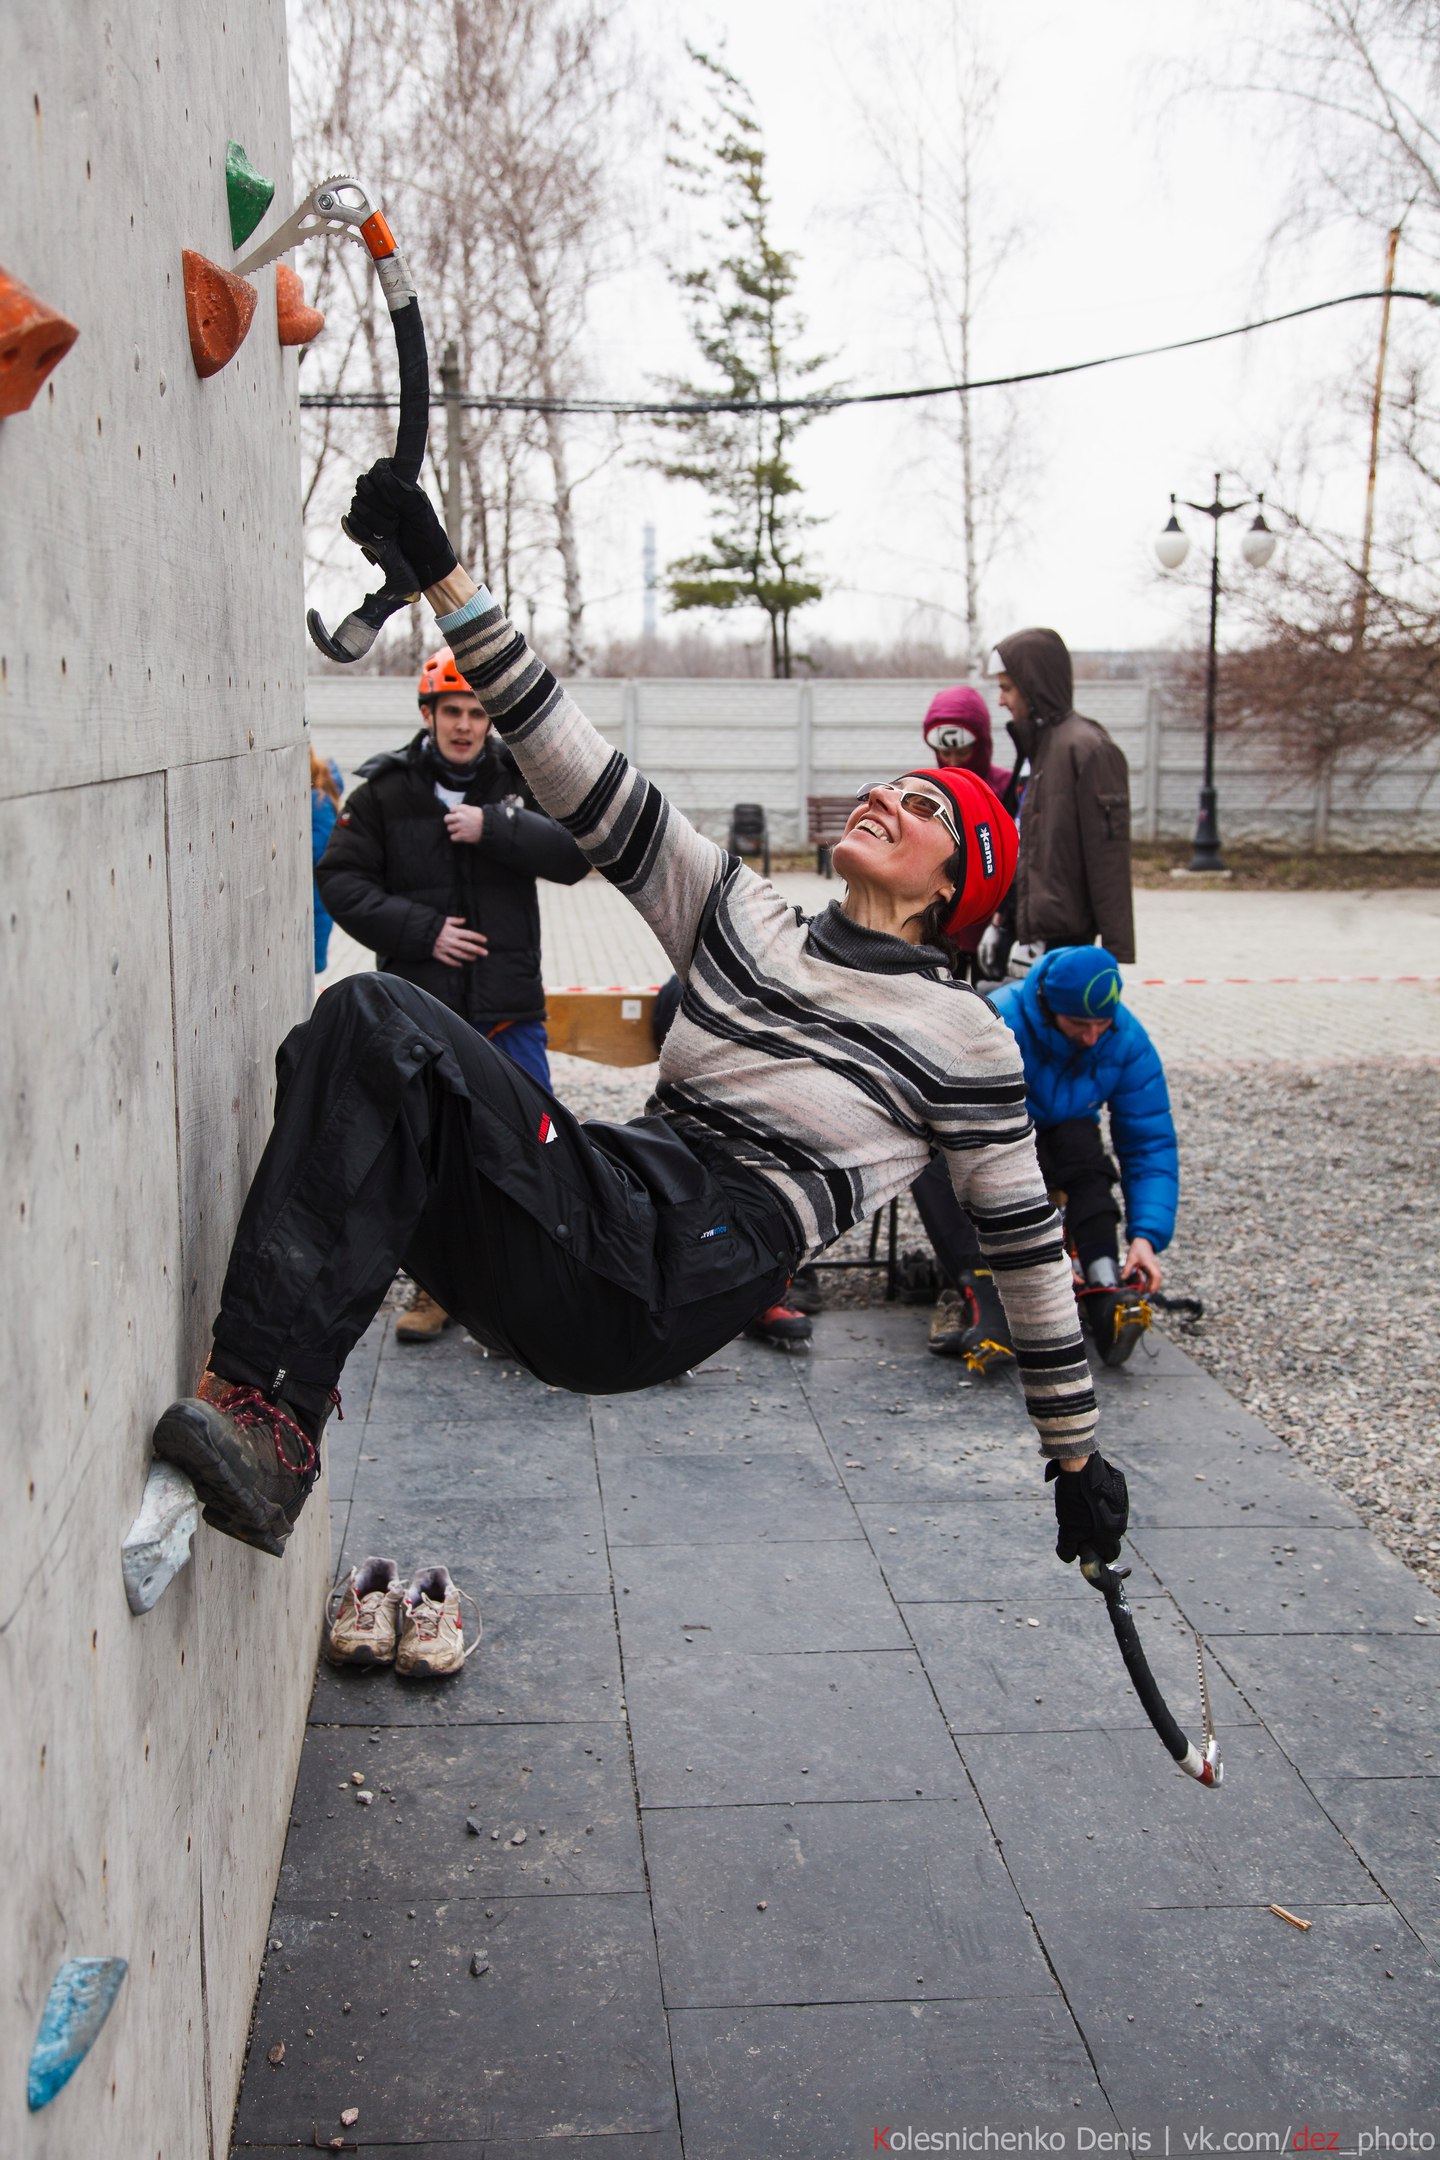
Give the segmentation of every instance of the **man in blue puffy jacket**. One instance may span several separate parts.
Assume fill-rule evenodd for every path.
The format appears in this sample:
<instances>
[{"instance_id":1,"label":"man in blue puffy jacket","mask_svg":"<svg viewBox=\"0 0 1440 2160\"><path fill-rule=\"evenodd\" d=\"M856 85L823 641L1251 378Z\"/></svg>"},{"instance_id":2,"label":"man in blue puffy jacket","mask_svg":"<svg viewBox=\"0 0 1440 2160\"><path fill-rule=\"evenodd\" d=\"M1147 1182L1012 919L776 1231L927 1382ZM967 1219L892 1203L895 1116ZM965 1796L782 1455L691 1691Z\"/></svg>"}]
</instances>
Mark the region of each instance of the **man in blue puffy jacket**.
<instances>
[{"instance_id":1,"label":"man in blue puffy jacket","mask_svg":"<svg viewBox=\"0 0 1440 2160\"><path fill-rule=\"evenodd\" d=\"M1104 947L1076 946L1046 952L1024 979L1000 985L990 999L1019 1041L1040 1165L1052 1194L1062 1196L1066 1241L1074 1257L1082 1312L1105 1364L1122 1364L1150 1320L1146 1294L1161 1288L1160 1257L1173 1233L1178 1198L1178 1148L1163 1067L1141 1023L1123 1006L1120 967ZM970 1223L956 1202L943 1163L934 1160L912 1190L944 1271L955 1285L935 1310L930 1347L985 1371L1013 1359L997 1293ZM1107 1154L1099 1120L1102 1108L1108 1108L1110 1140L1120 1167ZM1127 1245L1122 1263L1119 1248L1122 1198Z\"/></svg>"}]
</instances>

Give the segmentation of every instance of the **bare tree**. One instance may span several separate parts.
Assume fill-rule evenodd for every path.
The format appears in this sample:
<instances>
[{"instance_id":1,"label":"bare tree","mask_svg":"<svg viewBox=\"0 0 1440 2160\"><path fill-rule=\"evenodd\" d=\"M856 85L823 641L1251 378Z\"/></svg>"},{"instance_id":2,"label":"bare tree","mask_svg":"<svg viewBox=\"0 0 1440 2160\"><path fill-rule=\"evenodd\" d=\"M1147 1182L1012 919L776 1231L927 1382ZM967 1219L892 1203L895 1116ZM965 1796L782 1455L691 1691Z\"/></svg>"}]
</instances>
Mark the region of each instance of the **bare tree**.
<instances>
[{"instance_id":1,"label":"bare tree","mask_svg":"<svg viewBox=\"0 0 1440 2160\"><path fill-rule=\"evenodd\" d=\"M461 387L469 396L562 399L582 385L581 353L588 292L605 267L617 212L615 121L627 79L608 0L380 0L312 0L299 22L296 55L297 157L308 186L321 171L354 169L382 194L415 270L434 357L453 342ZM583 581L576 525L573 423L558 413L459 412L453 407L430 444L436 482L459 512L456 544L506 602L541 593L557 564L570 669L584 666ZM383 392L394 388L394 352L367 263L357 250L326 250L316 298L329 317L328 334L306 364L306 390ZM348 415L330 408L306 415L306 509L338 511L353 463L379 448L375 415Z\"/></svg>"},{"instance_id":2,"label":"bare tree","mask_svg":"<svg viewBox=\"0 0 1440 2160\"><path fill-rule=\"evenodd\" d=\"M922 368L938 364L950 381L973 379L985 312L1001 274L1023 245L1022 227L1001 215L984 175L1003 84L965 0L928 0L923 23L887 22L885 36L867 50L863 72L852 79L852 91L868 141L886 182L867 214L919 302L928 344L916 357ZM1013 540L1023 518L1022 496L1033 469L1014 396L989 392L983 408L970 396L925 406L918 416L933 479L937 439L958 485L941 489L941 500L958 499L958 543L970 668L982 668L988 647L983 628L986 579L998 555Z\"/></svg>"},{"instance_id":3,"label":"bare tree","mask_svg":"<svg viewBox=\"0 0 1440 2160\"><path fill-rule=\"evenodd\" d=\"M1248 648L1226 658L1220 704L1236 724L1263 730L1284 747L1290 765L1320 780L1317 838L1325 837L1325 806L1338 767L1360 773L1402 758L1440 734L1440 427L1431 318L1383 308L1377 346L1358 343L1341 376L1317 389L1316 410L1274 455L1264 478L1270 502L1286 505L1287 542L1276 571L1261 585L1231 593L1231 619L1244 622ZM1276 244L1338 224L1372 249L1377 285L1394 270L1398 235L1402 285L1432 286L1440 259L1440 12L1434 0L1292 0L1245 41L1232 90L1247 103L1260 99L1288 130L1295 163L1291 197L1272 237Z\"/></svg>"}]
</instances>

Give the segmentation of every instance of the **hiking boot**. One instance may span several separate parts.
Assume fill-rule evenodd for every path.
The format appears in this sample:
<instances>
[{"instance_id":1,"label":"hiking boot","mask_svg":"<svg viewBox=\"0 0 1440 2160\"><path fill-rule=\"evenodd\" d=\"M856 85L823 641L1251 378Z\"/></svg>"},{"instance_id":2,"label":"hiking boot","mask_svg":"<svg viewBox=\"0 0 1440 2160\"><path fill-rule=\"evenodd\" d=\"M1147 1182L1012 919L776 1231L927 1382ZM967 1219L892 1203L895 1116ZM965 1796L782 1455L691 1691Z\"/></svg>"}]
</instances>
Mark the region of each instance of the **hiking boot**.
<instances>
[{"instance_id":1,"label":"hiking boot","mask_svg":"<svg viewBox=\"0 0 1440 2160\"><path fill-rule=\"evenodd\" d=\"M158 1421L153 1437L154 1454L186 1472L202 1501L204 1522L230 1536L279 1558L319 1472L319 1446L282 1402L273 1402L257 1388L228 1382L206 1369L193 1396L171 1404Z\"/></svg>"},{"instance_id":2,"label":"hiking boot","mask_svg":"<svg viewBox=\"0 0 1440 2160\"><path fill-rule=\"evenodd\" d=\"M399 1608L399 1639L395 1657L396 1673L408 1677L437 1677L455 1674L480 1643L483 1630L475 1601L459 1591L443 1564L419 1570L405 1591ZM474 1640L465 1645L461 1597L475 1609Z\"/></svg>"},{"instance_id":3,"label":"hiking boot","mask_svg":"<svg viewBox=\"0 0 1440 2160\"><path fill-rule=\"evenodd\" d=\"M1089 1285L1079 1302L1083 1321L1088 1327L1104 1365L1111 1368L1120 1366L1129 1358L1141 1337L1152 1325L1152 1307L1140 1290L1128 1283L1114 1287Z\"/></svg>"},{"instance_id":4,"label":"hiking boot","mask_svg":"<svg viewBox=\"0 0 1440 2160\"><path fill-rule=\"evenodd\" d=\"M812 1317L823 1309L824 1299L822 1287L814 1267L808 1265L798 1270L788 1285L784 1297L784 1305L791 1311Z\"/></svg>"},{"instance_id":5,"label":"hiking boot","mask_svg":"<svg viewBox=\"0 0 1440 2160\"><path fill-rule=\"evenodd\" d=\"M932 1312L929 1328L927 1348L934 1354L944 1356L959 1356L964 1354L967 1338L975 1331L976 1313L973 1293L968 1297L958 1288L945 1287L941 1292Z\"/></svg>"},{"instance_id":6,"label":"hiking boot","mask_svg":"<svg viewBox=\"0 0 1440 2160\"><path fill-rule=\"evenodd\" d=\"M809 1344L813 1336L813 1323L810 1317L782 1302L778 1302L765 1310L744 1327L743 1334L750 1339L765 1342L784 1348L794 1348Z\"/></svg>"},{"instance_id":7,"label":"hiking boot","mask_svg":"<svg viewBox=\"0 0 1440 2160\"><path fill-rule=\"evenodd\" d=\"M345 1583L334 1587L327 1600L323 1655L334 1665L367 1669L395 1663L401 1593L396 1564L392 1559L371 1556L351 1570Z\"/></svg>"},{"instance_id":8,"label":"hiking boot","mask_svg":"<svg viewBox=\"0 0 1440 2160\"><path fill-rule=\"evenodd\" d=\"M430 1294L416 1284L403 1318L397 1321L394 1332L397 1342L415 1344L434 1343L452 1322L451 1317Z\"/></svg>"},{"instance_id":9,"label":"hiking boot","mask_svg":"<svg viewBox=\"0 0 1440 2160\"><path fill-rule=\"evenodd\" d=\"M959 1285L960 1295L973 1316L970 1328L958 1347L969 1371L985 1376L1015 1362L1015 1352L1007 1318L992 1272L987 1268L978 1267L963 1272Z\"/></svg>"}]
</instances>

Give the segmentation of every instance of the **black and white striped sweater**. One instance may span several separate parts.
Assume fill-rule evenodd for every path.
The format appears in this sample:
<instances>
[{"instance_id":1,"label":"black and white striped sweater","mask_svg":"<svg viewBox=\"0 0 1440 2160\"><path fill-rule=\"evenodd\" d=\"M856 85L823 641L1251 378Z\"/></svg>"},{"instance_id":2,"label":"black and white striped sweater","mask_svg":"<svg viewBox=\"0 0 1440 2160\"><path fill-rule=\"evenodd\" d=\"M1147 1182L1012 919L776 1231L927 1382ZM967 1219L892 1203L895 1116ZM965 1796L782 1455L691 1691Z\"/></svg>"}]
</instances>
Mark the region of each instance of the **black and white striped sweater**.
<instances>
[{"instance_id":1,"label":"black and white striped sweater","mask_svg":"<svg viewBox=\"0 0 1440 2160\"><path fill-rule=\"evenodd\" d=\"M650 924L686 988L664 1047L652 1110L767 1178L786 1202L811 1255L910 1186L938 1145L995 1273L1012 1330L1028 1408L1046 1455L1079 1456L1092 1450L1096 1411L1058 1219L1039 1174L1016 1039L979 996L950 976L941 954L853 924L836 906L809 922L766 880L707 838L596 731L485 591L438 621L461 671L521 765L536 798Z\"/></svg>"}]
</instances>

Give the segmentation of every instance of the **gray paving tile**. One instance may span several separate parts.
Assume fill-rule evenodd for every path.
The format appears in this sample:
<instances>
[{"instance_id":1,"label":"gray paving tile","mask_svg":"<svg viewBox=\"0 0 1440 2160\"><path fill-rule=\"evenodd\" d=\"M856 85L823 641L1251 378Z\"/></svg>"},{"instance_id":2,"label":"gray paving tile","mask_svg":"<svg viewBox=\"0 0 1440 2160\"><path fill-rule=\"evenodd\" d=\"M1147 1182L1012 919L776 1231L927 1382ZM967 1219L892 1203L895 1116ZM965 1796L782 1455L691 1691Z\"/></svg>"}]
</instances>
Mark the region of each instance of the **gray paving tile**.
<instances>
[{"instance_id":1,"label":"gray paving tile","mask_svg":"<svg viewBox=\"0 0 1440 2160\"><path fill-rule=\"evenodd\" d=\"M919 2121L976 2122L1002 2114L1034 2120L1113 2124L1113 2118L1065 2006L1052 1994L1021 2007L1013 2000L674 2011L670 2020L686 2160L738 2160L753 2153L769 2160L834 2160L872 2150L873 2129Z\"/></svg>"},{"instance_id":2,"label":"gray paving tile","mask_svg":"<svg viewBox=\"0 0 1440 2160\"><path fill-rule=\"evenodd\" d=\"M859 1538L808 1543L628 1546L612 1555L626 1658L645 1653L786 1652L909 1648L909 1639L871 1551Z\"/></svg>"},{"instance_id":3,"label":"gray paving tile","mask_svg":"<svg viewBox=\"0 0 1440 2160\"><path fill-rule=\"evenodd\" d=\"M684 2160L678 2132L525 2139L490 2138L378 2144L365 2140L363 2119L350 2133L353 2139L364 2139L360 2146L367 2160L568 2160L629 2160ZM231 2148L260 2160L271 2154L293 2153L294 2146L248 2145ZM333 2126L334 2134L343 2134L336 2116Z\"/></svg>"},{"instance_id":4,"label":"gray paving tile","mask_svg":"<svg viewBox=\"0 0 1440 2160\"><path fill-rule=\"evenodd\" d=\"M692 1657L688 1649L676 1657L644 1656L626 1661L626 1688L641 1801L646 1807L951 1796L966 1789L964 1775L916 1657L899 1653Z\"/></svg>"},{"instance_id":5,"label":"gray paving tile","mask_svg":"<svg viewBox=\"0 0 1440 2160\"><path fill-rule=\"evenodd\" d=\"M1020 1399L1013 1374L998 1374L987 1380L971 1376L961 1361L937 1358L926 1351L923 1329L916 1344L850 1357L809 1361L802 1374L805 1393L819 1414L848 1411L853 1415L885 1421L894 1418L1002 1414Z\"/></svg>"},{"instance_id":6,"label":"gray paving tile","mask_svg":"<svg viewBox=\"0 0 1440 2160\"><path fill-rule=\"evenodd\" d=\"M813 1451L818 1433L806 1397L798 1384L757 1390L728 1377L711 1378L704 1370L682 1386L674 1385L616 1397L592 1398L592 1417L596 1448L602 1463L617 1455L732 1455L752 1452L756 1443L775 1452L790 1447Z\"/></svg>"},{"instance_id":7,"label":"gray paving tile","mask_svg":"<svg viewBox=\"0 0 1440 2160\"><path fill-rule=\"evenodd\" d=\"M1175 1913L1122 1907L1102 1898L1046 1913L1040 1929L1045 1946L1121 2122L1159 2117L1172 2123L1192 2121L1198 2111L1317 2125L1329 2114L1382 2111L1406 2121L1422 2120L1440 2106L1440 2054L1434 2046L1436 1970L1397 1914L1387 1907L1320 1907L1310 1931L1302 1934L1265 1910L1245 1907Z\"/></svg>"},{"instance_id":8,"label":"gray paving tile","mask_svg":"<svg viewBox=\"0 0 1440 2160\"><path fill-rule=\"evenodd\" d=\"M362 1494L351 1507L342 1562L346 1569L369 1553L394 1554L403 1574L431 1559L443 1560L462 1587L477 1598L483 1612L495 1592L516 1596L608 1592L609 1577L599 1499L541 1500L490 1500L478 1491L472 1504L458 1508L423 1486L416 1493L375 1504Z\"/></svg>"},{"instance_id":9,"label":"gray paving tile","mask_svg":"<svg viewBox=\"0 0 1440 2160\"><path fill-rule=\"evenodd\" d=\"M984 1996L1044 1996L1049 1988L1048 1971L980 1808L970 1794L958 1800L761 1808L661 1809L645 1814L645 1847L659 1940L662 1982L668 2007L956 1999Z\"/></svg>"},{"instance_id":10,"label":"gray paving tile","mask_svg":"<svg viewBox=\"0 0 1440 2160\"><path fill-rule=\"evenodd\" d=\"M351 1728L310 1727L302 1758L278 1893L281 1902L428 1899L643 1890L644 1884L625 1727L616 1723L382 1731L378 1738ZM375 1798L368 1806L356 1805L352 1773L359 1772ZM519 1847L509 1841L521 1828L527 1833ZM467 1829L468 1818L481 1825L478 1838Z\"/></svg>"},{"instance_id":11,"label":"gray paving tile","mask_svg":"<svg viewBox=\"0 0 1440 2160\"><path fill-rule=\"evenodd\" d=\"M872 1363L878 1359L911 1358L918 1352L926 1365L943 1368L948 1361L931 1358L926 1350L929 1320L928 1308L878 1304L866 1307L832 1307L818 1316L812 1353L806 1368L806 1382L835 1362ZM822 1274L822 1285L828 1278Z\"/></svg>"},{"instance_id":12,"label":"gray paving tile","mask_svg":"<svg viewBox=\"0 0 1440 2160\"><path fill-rule=\"evenodd\" d=\"M494 1499L572 1500L583 1506L594 1501L598 1488L594 1449L587 1420L577 1428L532 1423L528 1417L504 1425L461 1425L423 1418L397 1427L372 1418L367 1428L358 1468L355 1497L388 1511L403 1499L411 1499L418 1513L438 1504L464 1510Z\"/></svg>"},{"instance_id":13,"label":"gray paving tile","mask_svg":"<svg viewBox=\"0 0 1440 2160\"><path fill-rule=\"evenodd\" d=\"M792 1360L788 1372L750 1376L729 1365L701 1365L688 1377L626 1395L591 1395L589 1409L598 1447L630 1452L704 1454L708 1447L773 1432L778 1421L814 1436L814 1424Z\"/></svg>"},{"instance_id":14,"label":"gray paving tile","mask_svg":"<svg viewBox=\"0 0 1440 2160\"><path fill-rule=\"evenodd\" d=\"M1440 1601L1366 1530L1278 1529L1238 1525L1219 1530L1136 1529L1131 1541L1142 1552L1193 1625L1216 1639L1233 1634L1386 1632L1415 1633L1417 1612L1433 1626L1440 1622Z\"/></svg>"},{"instance_id":15,"label":"gray paving tile","mask_svg":"<svg viewBox=\"0 0 1440 2160\"><path fill-rule=\"evenodd\" d=\"M1434 1776L1440 1759L1440 1640L1416 1629L1412 1635L1226 1637L1217 1643L1216 1656L1304 1777Z\"/></svg>"},{"instance_id":16,"label":"gray paving tile","mask_svg":"<svg viewBox=\"0 0 1440 2160\"><path fill-rule=\"evenodd\" d=\"M897 1502L950 1501L969 1503L991 1500L1023 1502L1044 1493L1043 1469L1034 1444L1034 1428L988 1426L973 1432L962 1422L951 1421L937 1428L911 1420L900 1430L877 1437L864 1426L837 1434L831 1419L826 1434L845 1486L856 1502L882 1506Z\"/></svg>"},{"instance_id":17,"label":"gray paving tile","mask_svg":"<svg viewBox=\"0 0 1440 2160\"><path fill-rule=\"evenodd\" d=\"M503 2137L535 2139L674 2131L675 2103L648 1903L642 1895L492 1899L495 1922L470 1900L419 1906L413 1921L402 1906L352 1904L331 1919L323 1908L277 1906L271 1932L286 1948L268 1958L258 1997L250 2062L234 2129L237 2143L304 2144L314 2123L333 2123L344 2105L359 2106L368 2145ZM272 2071L265 2056L277 2040L286 2043L285 2061ZM491 1970L472 1978L469 1964L478 1949Z\"/></svg>"},{"instance_id":18,"label":"gray paving tile","mask_svg":"<svg viewBox=\"0 0 1440 2160\"><path fill-rule=\"evenodd\" d=\"M337 1670L321 1662L310 1712L312 1722L323 1724L444 1726L452 1724L600 1719L616 1716L623 1691L611 1595L522 1597L497 1591L482 1602L483 1638L459 1675L436 1682L402 1682L389 1670L367 1673Z\"/></svg>"},{"instance_id":19,"label":"gray paving tile","mask_svg":"<svg viewBox=\"0 0 1440 2160\"><path fill-rule=\"evenodd\" d=\"M923 1603L903 1606L904 1616L953 1731L958 1735L995 1732L1044 1732L1149 1728L1124 1667L1100 1596L1090 1591L1091 1604L1033 1599L970 1604ZM1200 1726L1194 1635L1166 1599L1149 1599L1136 1613L1142 1645L1160 1689L1182 1725ZM1257 1719L1210 1659L1206 1661L1216 1725L1222 1730Z\"/></svg>"},{"instance_id":20,"label":"gray paving tile","mask_svg":"<svg viewBox=\"0 0 1440 2160\"><path fill-rule=\"evenodd\" d=\"M995 1505L974 1501L891 1502L859 1508L859 1516L894 1596L904 1604L920 1601L967 1602L1032 1597L1052 1604L1073 1604L1091 1614L1097 1595L1073 1566L1062 1566L1055 1553L1056 1522L1049 1488L1038 1484L1027 1499ZM1151 1570L1127 1552L1132 1571L1129 1587L1132 1598L1155 1596L1160 1588Z\"/></svg>"},{"instance_id":21,"label":"gray paving tile","mask_svg":"<svg viewBox=\"0 0 1440 2160\"><path fill-rule=\"evenodd\" d=\"M1426 1778L1320 1778L1313 1781L1316 1795L1404 1917L1432 1952L1440 1953L1440 1775Z\"/></svg>"},{"instance_id":22,"label":"gray paving tile","mask_svg":"<svg viewBox=\"0 0 1440 2160\"><path fill-rule=\"evenodd\" d=\"M1097 1388L1103 1403L1120 1401L1148 1383L1164 1380L1193 1380L1205 1388L1217 1388L1215 1384L1187 1354L1177 1331L1167 1333L1162 1325L1155 1325L1141 1341L1127 1362L1119 1368L1107 1368L1092 1354L1091 1362L1097 1377Z\"/></svg>"},{"instance_id":23,"label":"gray paving tile","mask_svg":"<svg viewBox=\"0 0 1440 2160\"><path fill-rule=\"evenodd\" d=\"M1050 1912L1079 1906L1170 1907L1279 1903L1309 1916L1320 1905L1383 1902L1376 1883L1263 1727L1250 1725L1221 1733L1224 1784L1209 1790L1179 1772L1152 1731L971 1736L962 1743L965 1759L1024 1902L1041 1924Z\"/></svg>"},{"instance_id":24,"label":"gray paving tile","mask_svg":"<svg viewBox=\"0 0 1440 2160\"><path fill-rule=\"evenodd\" d=\"M859 1539L861 1533L852 1506L819 1439L805 1452L771 1452L761 1441L745 1456L603 1454L602 1475L606 1522L611 1549L648 1544L730 1544L743 1540Z\"/></svg>"},{"instance_id":25,"label":"gray paving tile","mask_svg":"<svg viewBox=\"0 0 1440 2160\"><path fill-rule=\"evenodd\" d=\"M1104 1441L1127 1475L1134 1525L1161 1528L1274 1526L1354 1528L1361 1519L1348 1502L1297 1458L1289 1448L1259 1427L1252 1433L1224 1433L1207 1416L1192 1436L1156 1428Z\"/></svg>"},{"instance_id":26,"label":"gray paving tile","mask_svg":"<svg viewBox=\"0 0 1440 2160\"><path fill-rule=\"evenodd\" d=\"M452 1327L437 1342L410 1346L397 1340L392 1329L370 1402L375 1417L400 1419L418 1412L463 1424L472 1419L516 1416L522 1403L527 1412L543 1415L549 1402L564 1405L584 1400L551 1389L512 1361L489 1357L460 1327Z\"/></svg>"}]
</instances>

